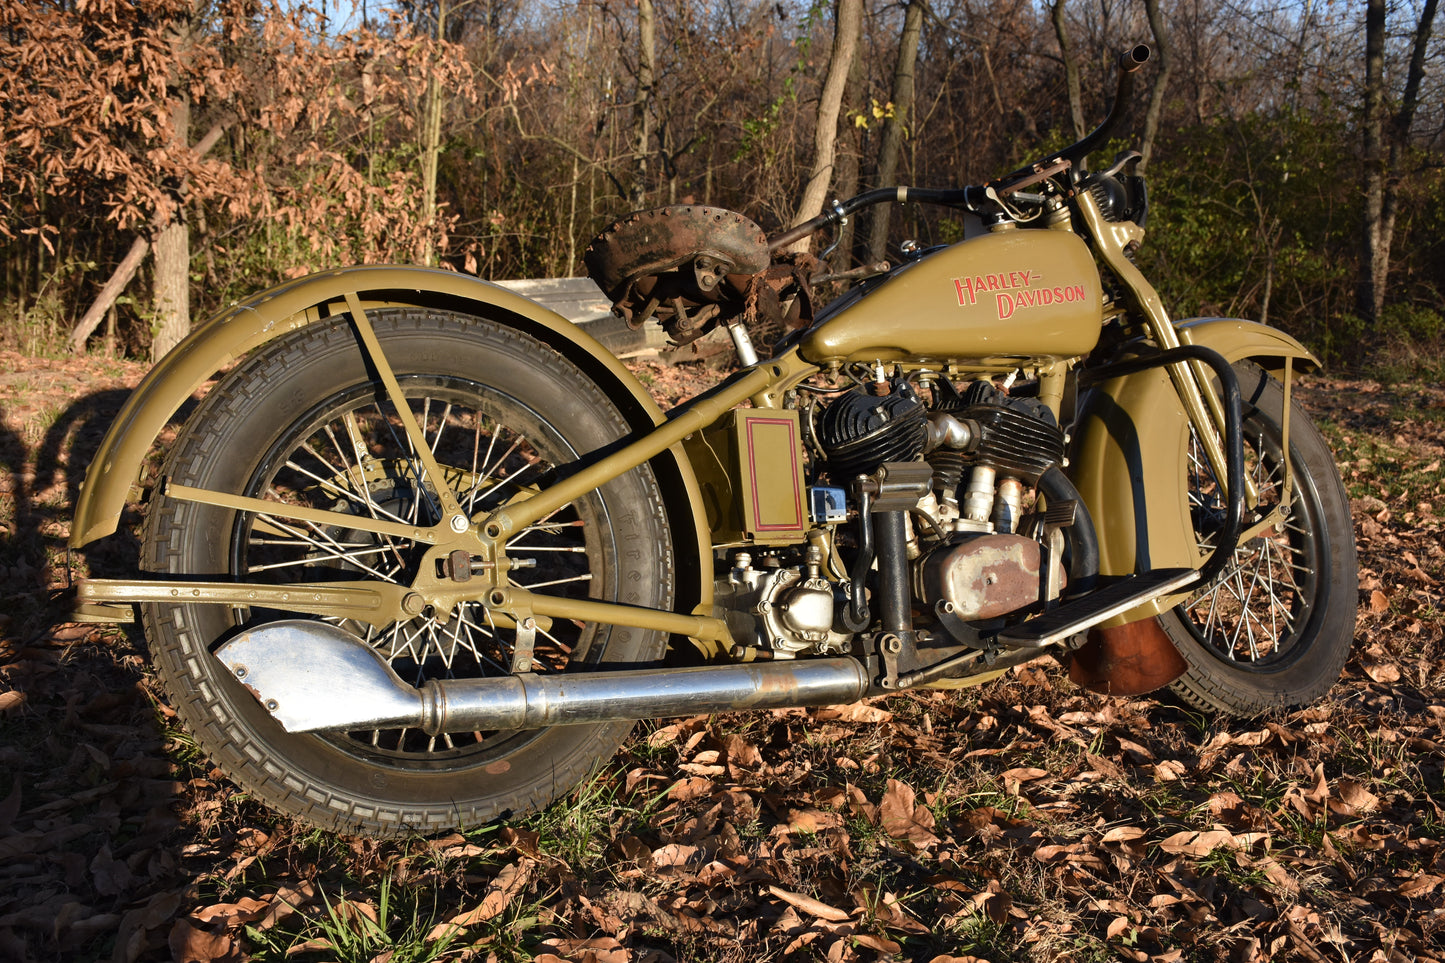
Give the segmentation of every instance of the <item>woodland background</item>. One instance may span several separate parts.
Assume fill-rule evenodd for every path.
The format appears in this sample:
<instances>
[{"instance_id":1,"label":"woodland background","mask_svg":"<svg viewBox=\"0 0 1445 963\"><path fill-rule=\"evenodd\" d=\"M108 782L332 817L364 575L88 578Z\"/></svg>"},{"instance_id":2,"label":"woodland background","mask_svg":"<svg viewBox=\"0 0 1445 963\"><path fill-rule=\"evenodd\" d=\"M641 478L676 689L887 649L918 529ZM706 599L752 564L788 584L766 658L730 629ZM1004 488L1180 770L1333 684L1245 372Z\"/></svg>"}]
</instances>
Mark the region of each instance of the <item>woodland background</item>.
<instances>
[{"instance_id":1,"label":"woodland background","mask_svg":"<svg viewBox=\"0 0 1445 963\"><path fill-rule=\"evenodd\" d=\"M1116 146L1144 148L1152 195L1147 271L1178 316L1228 313L1284 326L1334 362L1372 357L1390 365L1439 355L1445 297L1442 46L1433 29L1437 0L1266 3L1247 0L835 0L579 0L368 0L305 5L259 0L0 0L0 346L32 355L89 349L135 357L164 352L196 317L289 275L353 262L435 262L490 278L574 275L588 238L621 212L688 201L737 209L776 231L833 197L896 182L930 187L982 181L1068 142L1103 116L1114 88L1113 53L1140 40L1157 49L1134 103L1131 134ZM835 260L875 260L902 237L947 242L961 227L947 212L907 209L850 225Z\"/></svg>"}]
</instances>

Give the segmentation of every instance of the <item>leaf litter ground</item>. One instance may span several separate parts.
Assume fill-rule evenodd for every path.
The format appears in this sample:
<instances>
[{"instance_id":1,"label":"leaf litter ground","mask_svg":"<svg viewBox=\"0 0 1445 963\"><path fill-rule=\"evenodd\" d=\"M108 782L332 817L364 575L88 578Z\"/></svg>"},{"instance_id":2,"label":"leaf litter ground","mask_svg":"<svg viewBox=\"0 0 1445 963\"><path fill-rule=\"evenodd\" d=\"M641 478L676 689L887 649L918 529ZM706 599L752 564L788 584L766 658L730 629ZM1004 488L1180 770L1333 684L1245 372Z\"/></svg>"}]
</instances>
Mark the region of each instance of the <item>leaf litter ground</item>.
<instances>
[{"instance_id":1,"label":"leaf litter ground","mask_svg":"<svg viewBox=\"0 0 1445 963\"><path fill-rule=\"evenodd\" d=\"M671 720L641 725L624 751L581 786L535 817L442 838L380 842L308 831L251 803L200 755L156 690L136 632L64 622L65 536L80 474L142 366L94 360L42 361L0 354L0 906L0 957L9 960L563 960L604 962L684 960L1445 960L1444 698L1441 692L1445 390L1319 378L1297 392L1332 442L1352 497L1363 579L1354 650L1343 679L1320 705L1251 721L1215 719L1151 700L1108 699L1074 689L1055 664L1039 661L977 691L911 694L845 707ZM633 367L666 405L692 393L715 373L643 360ZM115 575L132 570L135 542L122 534L77 559L78 570Z\"/></svg>"}]
</instances>

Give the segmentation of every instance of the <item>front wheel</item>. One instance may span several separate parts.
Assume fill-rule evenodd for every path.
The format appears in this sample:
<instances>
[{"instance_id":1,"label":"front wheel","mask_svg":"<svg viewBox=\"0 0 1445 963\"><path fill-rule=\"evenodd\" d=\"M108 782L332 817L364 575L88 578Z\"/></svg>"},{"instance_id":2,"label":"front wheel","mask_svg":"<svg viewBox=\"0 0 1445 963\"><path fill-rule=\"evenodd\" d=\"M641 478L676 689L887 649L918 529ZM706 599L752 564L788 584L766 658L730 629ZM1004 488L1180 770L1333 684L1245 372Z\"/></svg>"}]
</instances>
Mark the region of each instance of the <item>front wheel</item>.
<instances>
[{"instance_id":1,"label":"front wheel","mask_svg":"<svg viewBox=\"0 0 1445 963\"><path fill-rule=\"evenodd\" d=\"M594 383L558 353L517 331L484 319L429 310L380 309L369 312L379 344L444 476L427 478L392 400L378 379L347 316L313 323L264 347L222 380L192 415L166 464L170 484L329 511L339 521L326 524L160 496L148 516L143 551L144 567L170 576L268 583L359 581L409 584L417 576L427 545L345 524L347 516L431 527L441 518L436 485L445 483L475 524L499 506L545 487L630 430L616 407ZM612 755L630 728L628 723L434 735L412 728L312 734L287 734L211 653L238 630L295 614L244 606L148 604L142 614L156 669L185 725L212 760L262 802L323 828L384 835L468 826L542 807ZM508 557L529 563L510 574L513 583L536 592L666 609L673 603L673 552L655 476L643 465L518 532L508 542ZM500 675L513 671L513 636L478 602L463 602L444 617L429 608L407 621L375 626L339 615L329 619L373 645L406 682ZM658 659L666 639L654 631L557 620L536 635L532 672L572 672Z\"/></svg>"},{"instance_id":2,"label":"front wheel","mask_svg":"<svg viewBox=\"0 0 1445 963\"><path fill-rule=\"evenodd\" d=\"M1358 587L1356 554L1349 503L1330 450L1306 414L1292 403L1288 456L1293 478L1288 513L1280 526L1236 547L1233 558L1217 580L1159 619L1189 666L1172 688L1176 695L1195 707L1246 716L1310 702L1322 696L1338 678L1352 642ZM1261 498L1255 517L1262 517L1280 502L1284 481L1283 424L1284 397L1281 385L1259 366L1242 361L1234 366L1243 395L1246 472L1253 480ZM1192 433L1188 458L1190 510L1201 550L1209 550L1224 521L1224 497Z\"/></svg>"}]
</instances>

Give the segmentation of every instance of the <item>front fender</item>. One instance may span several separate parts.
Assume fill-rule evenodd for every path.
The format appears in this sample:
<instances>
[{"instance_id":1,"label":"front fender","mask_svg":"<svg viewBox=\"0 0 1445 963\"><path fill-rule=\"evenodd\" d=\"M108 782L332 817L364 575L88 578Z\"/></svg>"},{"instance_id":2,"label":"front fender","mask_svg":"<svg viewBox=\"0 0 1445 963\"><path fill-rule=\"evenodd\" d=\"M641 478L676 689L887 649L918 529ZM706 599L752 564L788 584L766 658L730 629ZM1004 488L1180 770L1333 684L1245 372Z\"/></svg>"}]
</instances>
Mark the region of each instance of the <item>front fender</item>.
<instances>
[{"instance_id":1,"label":"front fender","mask_svg":"<svg viewBox=\"0 0 1445 963\"><path fill-rule=\"evenodd\" d=\"M411 306L441 308L484 317L516 327L553 347L593 378L613 398L634 431L646 431L666 418L642 385L608 350L570 321L536 303L497 285L451 271L407 266L363 266L322 272L284 283L235 304L200 325L152 369L129 398L96 452L77 500L69 543L75 549L116 531L122 511L139 482L144 460L169 420L194 392L220 369L287 332L346 311L345 296L355 294L364 306ZM661 488L675 502L668 506L677 541L682 581L697 583L697 596L680 584L680 596L711 605L710 542L696 478L679 444L655 461Z\"/></svg>"},{"instance_id":2,"label":"front fender","mask_svg":"<svg viewBox=\"0 0 1445 963\"><path fill-rule=\"evenodd\" d=\"M1187 449L1191 424L1165 369L1153 369L1099 383L1082 397L1074 434L1069 473L1091 514L1098 534L1101 575L1117 576L1166 567L1198 567L1203 558L1196 547L1187 498ZM1297 371L1318 368L1321 362L1293 337L1265 325L1236 319L1206 318L1176 324L1182 342L1208 346L1232 363L1249 359L1276 373L1291 358ZM1176 600L1162 599L1130 611L1106 624L1119 624L1154 615L1171 607Z\"/></svg>"}]
</instances>

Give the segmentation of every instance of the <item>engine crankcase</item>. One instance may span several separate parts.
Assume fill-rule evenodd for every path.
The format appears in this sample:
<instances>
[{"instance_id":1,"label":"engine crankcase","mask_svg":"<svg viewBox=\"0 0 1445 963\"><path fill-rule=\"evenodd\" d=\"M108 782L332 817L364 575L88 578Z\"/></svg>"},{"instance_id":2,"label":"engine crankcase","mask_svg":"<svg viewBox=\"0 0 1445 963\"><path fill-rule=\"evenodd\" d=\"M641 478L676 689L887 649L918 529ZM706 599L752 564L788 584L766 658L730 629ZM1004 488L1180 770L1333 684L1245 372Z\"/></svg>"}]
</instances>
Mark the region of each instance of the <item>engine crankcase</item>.
<instances>
[{"instance_id":1,"label":"engine crankcase","mask_svg":"<svg viewBox=\"0 0 1445 963\"><path fill-rule=\"evenodd\" d=\"M996 618L1037 603L1040 598L1042 553L1038 541L1019 535L1001 533L981 535L937 547L918 562L915 570L918 596L931 608L941 602L951 603L958 617L965 621Z\"/></svg>"},{"instance_id":2,"label":"engine crankcase","mask_svg":"<svg viewBox=\"0 0 1445 963\"><path fill-rule=\"evenodd\" d=\"M753 649L771 652L774 658L789 658L804 652L822 653L846 651L851 635L834 630L837 602L832 584L818 575L808 575L794 568L756 569L745 561L715 586L715 600L723 609L734 639Z\"/></svg>"}]
</instances>

